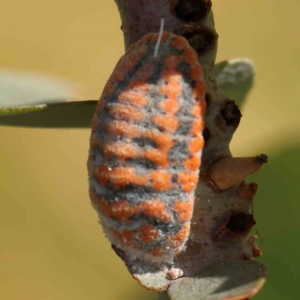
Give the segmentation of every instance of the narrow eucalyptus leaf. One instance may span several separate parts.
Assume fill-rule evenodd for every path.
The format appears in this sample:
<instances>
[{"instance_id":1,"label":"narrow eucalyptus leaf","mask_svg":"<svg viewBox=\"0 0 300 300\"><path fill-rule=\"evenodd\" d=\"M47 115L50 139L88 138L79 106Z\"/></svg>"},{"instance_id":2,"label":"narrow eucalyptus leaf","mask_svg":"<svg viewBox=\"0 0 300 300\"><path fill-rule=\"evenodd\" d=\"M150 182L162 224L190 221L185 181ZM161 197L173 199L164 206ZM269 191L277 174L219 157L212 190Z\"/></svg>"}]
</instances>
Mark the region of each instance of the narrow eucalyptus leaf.
<instances>
[{"instance_id":1,"label":"narrow eucalyptus leaf","mask_svg":"<svg viewBox=\"0 0 300 300\"><path fill-rule=\"evenodd\" d=\"M0 108L0 125L26 127L49 128L87 128L91 127L91 120L95 110L98 100L90 100L88 101L69 102L50 104L43 104L39 105L8 108Z\"/></svg>"}]
</instances>

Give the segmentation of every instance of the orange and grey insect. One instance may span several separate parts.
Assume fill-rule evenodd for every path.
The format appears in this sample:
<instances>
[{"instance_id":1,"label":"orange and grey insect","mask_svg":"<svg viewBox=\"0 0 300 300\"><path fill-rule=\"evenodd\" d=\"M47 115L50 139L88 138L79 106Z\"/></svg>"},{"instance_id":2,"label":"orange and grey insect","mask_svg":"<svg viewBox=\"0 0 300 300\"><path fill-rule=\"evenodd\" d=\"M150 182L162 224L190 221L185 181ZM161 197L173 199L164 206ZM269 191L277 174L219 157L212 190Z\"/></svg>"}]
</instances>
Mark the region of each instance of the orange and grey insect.
<instances>
[{"instance_id":1,"label":"orange and grey insect","mask_svg":"<svg viewBox=\"0 0 300 300\"><path fill-rule=\"evenodd\" d=\"M184 38L165 31L161 37L158 53L153 55L159 34L149 34L130 47L125 55L119 61L107 83L98 104L93 118L88 165L90 188L90 197L93 205L98 212L105 233L110 242L124 251L130 259L138 258L151 261L171 262L176 254L182 250L188 237L194 202L194 190L197 185L203 145L202 131L204 127L203 116L205 108L202 72L195 52Z\"/></svg>"}]
</instances>

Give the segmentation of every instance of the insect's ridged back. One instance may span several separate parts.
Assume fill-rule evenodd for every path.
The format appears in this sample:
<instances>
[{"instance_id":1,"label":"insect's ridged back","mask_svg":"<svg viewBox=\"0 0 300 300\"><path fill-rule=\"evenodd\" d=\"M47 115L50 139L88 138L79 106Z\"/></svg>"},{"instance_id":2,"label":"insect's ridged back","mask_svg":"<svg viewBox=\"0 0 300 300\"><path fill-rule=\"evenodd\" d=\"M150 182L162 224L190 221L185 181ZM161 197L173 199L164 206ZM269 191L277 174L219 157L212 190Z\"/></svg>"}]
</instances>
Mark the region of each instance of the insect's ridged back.
<instances>
[{"instance_id":1,"label":"insect's ridged back","mask_svg":"<svg viewBox=\"0 0 300 300\"><path fill-rule=\"evenodd\" d=\"M90 197L99 214L106 235L113 244L122 249L132 258L139 257L144 259L169 261L182 250L189 233L190 220L192 215L194 198L194 190L198 180L201 152L203 145L202 131L204 126L203 117L205 108L202 72L197 60L197 55L184 38L165 31L162 38L157 57L153 56L158 34L149 34L128 49L127 53L121 58L106 85L93 117L88 166L90 185Z\"/></svg>"}]
</instances>

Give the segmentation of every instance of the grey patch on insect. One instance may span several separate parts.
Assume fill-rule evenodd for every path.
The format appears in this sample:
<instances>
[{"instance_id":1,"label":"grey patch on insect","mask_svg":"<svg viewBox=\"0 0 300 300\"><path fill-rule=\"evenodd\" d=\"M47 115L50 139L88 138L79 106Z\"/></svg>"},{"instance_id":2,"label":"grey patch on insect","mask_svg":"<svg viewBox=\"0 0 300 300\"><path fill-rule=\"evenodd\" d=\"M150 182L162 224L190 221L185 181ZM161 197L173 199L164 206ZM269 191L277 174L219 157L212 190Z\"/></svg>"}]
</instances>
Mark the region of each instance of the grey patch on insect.
<instances>
[{"instance_id":1,"label":"grey patch on insect","mask_svg":"<svg viewBox=\"0 0 300 300\"><path fill-rule=\"evenodd\" d=\"M124 222L109 218L103 215L98 206L92 203L93 206L98 213L99 217L99 221L106 236L110 241L112 243L123 250L134 259L138 257L145 259L153 260L152 254L148 253L158 248L164 251L165 255L162 257L154 258L154 260L161 261L172 261L174 254L174 249L170 248L167 244L166 239L168 236L172 237L174 233L178 232L186 223L179 225L180 224L174 225L171 224L167 230L161 231L159 227L155 227L159 232L158 238L148 243L144 243L140 241L139 230L142 226L147 225L149 220L142 218L137 219L132 222ZM138 245L139 249L135 250L129 246L124 245L116 236L114 231L121 232L125 230L131 230L136 231L136 235L133 238L134 243ZM167 236L164 232L172 234ZM176 251L181 249L176 248ZM181 248L184 246L182 244Z\"/></svg>"},{"instance_id":2,"label":"grey patch on insect","mask_svg":"<svg viewBox=\"0 0 300 300\"><path fill-rule=\"evenodd\" d=\"M193 89L192 88L189 81L188 83L187 80L190 81L186 78L185 77L183 81L181 81L181 93L180 98L181 96L183 100L185 105L188 106L188 107L190 110L191 111L195 103L195 99L192 96Z\"/></svg>"},{"instance_id":3,"label":"grey patch on insect","mask_svg":"<svg viewBox=\"0 0 300 300\"><path fill-rule=\"evenodd\" d=\"M170 163L169 170L171 170L170 172L171 174L174 173L180 172L185 170L185 166L184 165L179 163L175 161L171 161Z\"/></svg>"},{"instance_id":4,"label":"grey patch on insect","mask_svg":"<svg viewBox=\"0 0 300 300\"><path fill-rule=\"evenodd\" d=\"M180 119L184 117L192 119L191 114L191 106L186 104L187 105L181 105L180 109L179 109L175 115L178 119L180 121L182 120ZM184 99L183 97L182 99Z\"/></svg>"},{"instance_id":5,"label":"grey patch on insect","mask_svg":"<svg viewBox=\"0 0 300 300\"><path fill-rule=\"evenodd\" d=\"M98 165L103 164L103 149L101 147L97 146L91 149L90 150L89 154L90 158L90 160L93 164Z\"/></svg>"},{"instance_id":6,"label":"grey patch on insect","mask_svg":"<svg viewBox=\"0 0 300 300\"><path fill-rule=\"evenodd\" d=\"M165 222L154 217L151 217L146 214L142 213L136 214L130 217L130 221L135 222L142 220L145 220L145 224L151 225L153 226L163 234L167 236L172 235L174 235L179 232L182 227L182 225L178 223L175 219L174 214L170 208L167 212L172 215L172 220L167 222Z\"/></svg>"},{"instance_id":7,"label":"grey patch on insect","mask_svg":"<svg viewBox=\"0 0 300 300\"><path fill-rule=\"evenodd\" d=\"M173 147L168 151L168 156L169 160L173 161L184 160L189 158L190 157L190 153L188 147L188 143L187 145L186 141L177 141Z\"/></svg>"},{"instance_id":8,"label":"grey patch on insect","mask_svg":"<svg viewBox=\"0 0 300 300\"><path fill-rule=\"evenodd\" d=\"M139 230L142 226L147 225L151 225L157 229L163 237L169 236L173 236L177 234L182 228L185 223L179 223L174 219L170 222L164 222L153 217L148 216L142 213L136 214L130 217L130 219L126 222L125 222L113 217L106 217L95 203L92 202L93 207L96 209L99 215L100 219L105 225L115 229L120 232L124 230Z\"/></svg>"},{"instance_id":9,"label":"grey patch on insect","mask_svg":"<svg viewBox=\"0 0 300 300\"><path fill-rule=\"evenodd\" d=\"M150 170L154 170L158 168L157 164L153 162L148 159L141 157L134 157L136 158L132 158L126 159L126 163L127 163L129 168L130 167L136 168L140 170L142 170L140 169L148 171Z\"/></svg>"},{"instance_id":10,"label":"grey patch on insect","mask_svg":"<svg viewBox=\"0 0 300 300\"><path fill-rule=\"evenodd\" d=\"M112 169L117 167L121 167L126 164L119 161L121 160L116 156L114 155L110 155L105 159L105 164L109 167L107 168L112 168Z\"/></svg>"},{"instance_id":11,"label":"grey patch on insect","mask_svg":"<svg viewBox=\"0 0 300 300\"><path fill-rule=\"evenodd\" d=\"M143 186L135 185L131 184L133 185L128 185L119 190L118 193L120 195L124 195L127 200L130 204L135 205L142 202L151 200L156 199L158 199L163 202L167 204L169 204L173 203L177 200L183 198L187 197L186 196L181 190L179 186L177 186L174 188L168 191L163 192L154 190L153 188Z\"/></svg>"},{"instance_id":12,"label":"grey patch on insect","mask_svg":"<svg viewBox=\"0 0 300 300\"><path fill-rule=\"evenodd\" d=\"M137 230L141 227L145 225L151 225L157 230L158 230L163 240L167 237L171 237L177 234L182 228L185 223L180 223L174 219L170 222L164 222L155 218L146 215L142 213L131 216L128 222L124 222L112 217L108 219L102 215L101 219L105 221L107 225L119 231L126 230ZM156 240L159 241L159 238ZM145 243L141 243L141 245ZM147 248L150 250L151 248Z\"/></svg>"},{"instance_id":13,"label":"grey patch on insect","mask_svg":"<svg viewBox=\"0 0 300 300\"><path fill-rule=\"evenodd\" d=\"M144 243L140 241L136 241L136 243L141 251L145 252L146 253L155 250L156 248L160 248L160 249L164 250L165 253L167 253L167 246L166 241L162 239L163 240L155 240L149 243Z\"/></svg>"},{"instance_id":14,"label":"grey patch on insect","mask_svg":"<svg viewBox=\"0 0 300 300\"><path fill-rule=\"evenodd\" d=\"M173 252L174 249L170 249L167 244L165 238L167 237L163 235L160 239L156 239L149 243L144 243L138 240L137 239L136 243L141 251L145 253L150 252L158 248L162 250L166 254Z\"/></svg>"},{"instance_id":15,"label":"grey patch on insect","mask_svg":"<svg viewBox=\"0 0 300 300\"><path fill-rule=\"evenodd\" d=\"M133 138L133 143L134 143L141 148L155 148L155 149L159 148L157 144L152 140L148 138L144 137Z\"/></svg>"},{"instance_id":16,"label":"grey patch on insect","mask_svg":"<svg viewBox=\"0 0 300 300\"><path fill-rule=\"evenodd\" d=\"M97 137L99 141L103 142L107 137L108 135L106 127L106 125L110 120L110 119L101 109L101 111L97 113L97 117L98 121L97 127L94 131L94 133Z\"/></svg>"},{"instance_id":17,"label":"grey patch on insect","mask_svg":"<svg viewBox=\"0 0 300 300\"><path fill-rule=\"evenodd\" d=\"M151 106L153 106L157 103L164 99L164 97L157 89L157 83L154 85L150 85L149 90L147 92L147 96L149 99L150 104L151 102Z\"/></svg>"},{"instance_id":18,"label":"grey patch on insect","mask_svg":"<svg viewBox=\"0 0 300 300\"><path fill-rule=\"evenodd\" d=\"M177 222L171 222L165 223L157 219L154 219L152 222L151 218L147 221L149 221L149 224L153 225L157 230L161 231L164 235L168 236L172 236L178 233L182 228L182 224Z\"/></svg>"},{"instance_id":19,"label":"grey patch on insect","mask_svg":"<svg viewBox=\"0 0 300 300\"><path fill-rule=\"evenodd\" d=\"M89 180L94 193L95 197L103 199L104 198L107 202L111 204L121 200L126 200L131 205L135 205L155 199L158 199L168 205L172 205L176 201L188 201L189 195L182 192L179 186L176 186L175 188L165 192L158 192L152 189L148 188L144 186L133 185L129 185L120 189L116 189L111 183L106 186L100 185L97 179L91 174Z\"/></svg>"},{"instance_id":20,"label":"grey patch on insect","mask_svg":"<svg viewBox=\"0 0 300 300\"><path fill-rule=\"evenodd\" d=\"M175 134L175 136L179 135L188 136L190 135L190 132L192 127L192 123L191 118L188 118L188 120L185 120L181 119L180 122L179 126L176 131Z\"/></svg>"},{"instance_id":21,"label":"grey patch on insect","mask_svg":"<svg viewBox=\"0 0 300 300\"><path fill-rule=\"evenodd\" d=\"M149 87L149 89L147 92L147 97L149 101L147 105L143 108L143 111L148 115L146 116L150 119L153 115L154 116L158 114L161 114L161 110L158 105L161 101L165 100L165 99L164 95L159 92L158 89L158 83L156 82L155 84L151 84Z\"/></svg>"}]
</instances>

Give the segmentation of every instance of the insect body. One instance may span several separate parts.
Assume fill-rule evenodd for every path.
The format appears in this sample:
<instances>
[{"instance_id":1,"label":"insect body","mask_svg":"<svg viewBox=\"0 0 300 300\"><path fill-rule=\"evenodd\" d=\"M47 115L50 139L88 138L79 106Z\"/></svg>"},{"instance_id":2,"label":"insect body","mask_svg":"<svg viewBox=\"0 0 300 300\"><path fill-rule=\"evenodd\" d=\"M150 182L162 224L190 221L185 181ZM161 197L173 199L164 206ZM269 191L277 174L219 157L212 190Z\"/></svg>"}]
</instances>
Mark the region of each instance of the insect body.
<instances>
[{"instance_id":1,"label":"insect body","mask_svg":"<svg viewBox=\"0 0 300 300\"><path fill-rule=\"evenodd\" d=\"M123 250L131 260L138 258L155 262L171 262L176 254L182 250L188 237L194 202L194 190L197 185L203 145L202 131L204 126L203 117L205 108L202 72L195 52L184 38L164 31L156 56L153 55L159 34L149 34L130 47L127 52L119 61L107 83L98 104L93 118L88 165L90 188L90 197L93 205L98 212L105 234L112 244Z\"/></svg>"}]
</instances>

